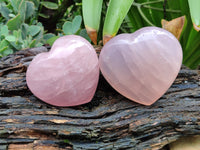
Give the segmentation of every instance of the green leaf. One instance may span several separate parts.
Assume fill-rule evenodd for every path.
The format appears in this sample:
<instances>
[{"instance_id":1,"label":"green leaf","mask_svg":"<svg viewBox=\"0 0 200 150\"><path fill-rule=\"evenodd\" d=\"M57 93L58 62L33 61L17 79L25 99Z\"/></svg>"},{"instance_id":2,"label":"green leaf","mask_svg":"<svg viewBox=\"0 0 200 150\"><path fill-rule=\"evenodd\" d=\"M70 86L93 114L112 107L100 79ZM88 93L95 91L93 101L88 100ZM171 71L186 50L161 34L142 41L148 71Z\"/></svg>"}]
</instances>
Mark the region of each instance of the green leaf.
<instances>
[{"instance_id":1,"label":"green leaf","mask_svg":"<svg viewBox=\"0 0 200 150\"><path fill-rule=\"evenodd\" d=\"M7 49L2 52L4 56L6 56L13 53L13 50L9 48Z\"/></svg>"},{"instance_id":2,"label":"green leaf","mask_svg":"<svg viewBox=\"0 0 200 150\"><path fill-rule=\"evenodd\" d=\"M23 39L22 43L19 44L19 43L14 42L10 42L10 44L13 48L17 50L21 50L23 46L24 42L24 41Z\"/></svg>"},{"instance_id":3,"label":"green leaf","mask_svg":"<svg viewBox=\"0 0 200 150\"><path fill-rule=\"evenodd\" d=\"M36 9L34 3L29 1L26 1L26 7L27 5L26 9L26 13L25 17L27 18L25 18L26 20L32 16L33 16Z\"/></svg>"},{"instance_id":4,"label":"green leaf","mask_svg":"<svg viewBox=\"0 0 200 150\"><path fill-rule=\"evenodd\" d=\"M193 24L194 24L194 28L198 31L200 30L200 1L198 0L188 0L190 11L191 16Z\"/></svg>"},{"instance_id":5,"label":"green leaf","mask_svg":"<svg viewBox=\"0 0 200 150\"><path fill-rule=\"evenodd\" d=\"M16 15L11 13L9 15L10 18L14 18Z\"/></svg>"},{"instance_id":6,"label":"green leaf","mask_svg":"<svg viewBox=\"0 0 200 150\"><path fill-rule=\"evenodd\" d=\"M37 43L36 43L35 47L40 47L44 45L45 44L39 42Z\"/></svg>"},{"instance_id":7,"label":"green leaf","mask_svg":"<svg viewBox=\"0 0 200 150\"><path fill-rule=\"evenodd\" d=\"M121 0L110 0L108 8L106 15L105 21L103 29L103 38L104 44L111 38L116 35L122 23L130 8L133 2L133 0L125 0L127 1Z\"/></svg>"},{"instance_id":8,"label":"green leaf","mask_svg":"<svg viewBox=\"0 0 200 150\"><path fill-rule=\"evenodd\" d=\"M9 46L9 41L8 43L5 39L1 41L0 44L0 48Z\"/></svg>"},{"instance_id":9,"label":"green leaf","mask_svg":"<svg viewBox=\"0 0 200 150\"><path fill-rule=\"evenodd\" d=\"M185 65L191 68L192 69L196 69L200 64L200 46L193 52L195 53L191 53L193 54L186 60L188 61L185 61Z\"/></svg>"},{"instance_id":10,"label":"green leaf","mask_svg":"<svg viewBox=\"0 0 200 150\"><path fill-rule=\"evenodd\" d=\"M67 21L68 22L65 22L62 28L63 28L63 32L67 35L72 35L73 34L72 27L72 23Z\"/></svg>"},{"instance_id":11,"label":"green leaf","mask_svg":"<svg viewBox=\"0 0 200 150\"><path fill-rule=\"evenodd\" d=\"M89 36L94 44L96 45L97 43L97 37L100 24L101 17L101 13L103 0L82 0L82 4L83 18L85 26L86 29L89 35Z\"/></svg>"},{"instance_id":12,"label":"green leaf","mask_svg":"<svg viewBox=\"0 0 200 150\"><path fill-rule=\"evenodd\" d=\"M86 29L82 29L79 34L81 36L86 39L90 42L91 42L91 40L87 33Z\"/></svg>"},{"instance_id":13,"label":"green leaf","mask_svg":"<svg viewBox=\"0 0 200 150\"><path fill-rule=\"evenodd\" d=\"M40 2L40 0L29 0L29 1L33 2L36 8L39 8Z\"/></svg>"},{"instance_id":14,"label":"green leaf","mask_svg":"<svg viewBox=\"0 0 200 150\"><path fill-rule=\"evenodd\" d=\"M58 4L56 3L44 1L39 3L42 3L40 4L49 9L54 9L52 10L57 9L58 9Z\"/></svg>"},{"instance_id":15,"label":"green leaf","mask_svg":"<svg viewBox=\"0 0 200 150\"><path fill-rule=\"evenodd\" d=\"M19 7L21 3L21 0L10 0L10 2L12 6L15 13L18 13L19 11ZM24 0L22 0L22 1L23 1Z\"/></svg>"},{"instance_id":16,"label":"green leaf","mask_svg":"<svg viewBox=\"0 0 200 150\"><path fill-rule=\"evenodd\" d=\"M3 25L2 27L1 25L0 32L1 30L1 35L3 35L5 37L9 34L8 27L7 25Z\"/></svg>"},{"instance_id":17,"label":"green leaf","mask_svg":"<svg viewBox=\"0 0 200 150\"><path fill-rule=\"evenodd\" d=\"M27 36L29 31L27 30L29 30L29 26L27 24L23 23L21 26L21 31L22 39L26 39Z\"/></svg>"},{"instance_id":18,"label":"green leaf","mask_svg":"<svg viewBox=\"0 0 200 150\"><path fill-rule=\"evenodd\" d=\"M21 21L24 22L25 21L26 9L26 4L25 0L21 0L19 7L19 12L21 17Z\"/></svg>"},{"instance_id":19,"label":"green leaf","mask_svg":"<svg viewBox=\"0 0 200 150\"><path fill-rule=\"evenodd\" d=\"M7 49L8 49L8 46L6 46L1 48L0 49L0 53L1 53Z\"/></svg>"},{"instance_id":20,"label":"green leaf","mask_svg":"<svg viewBox=\"0 0 200 150\"><path fill-rule=\"evenodd\" d=\"M134 32L139 29L145 26L144 25L144 24L141 16L139 12L138 11L137 7L133 6L131 6L131 7L126 17L127 18L125 18L128 23L129 28L133 28L131 30L131 32Z\"/></svg>"},{"instance_id":21,"label":"green leaf","mask_svg":"<svg viewBox=\"0 0 200 150\"><path fill-rule=\"evenodd\" d=\"M10 16L9 18L10 10L6 7L5 3L1 3L0 6L0 12L2 16L8 20L9 20Z\"/></svg>"},{"instance_id":22,"label":"green leaf","mask_svg":"<svg viewBox=\"0 0 200 150\"><path fill-rule=\"evenodd\" d=\"M82 17L79 15L75 17L72 22L72 31L74 35L80 28L82 20Z\"/></svg>"},{"instance_id":23,"label":"green leaf","mask_svg":"<svg viewBox=\"0 0 200 150\"><path fill-rule=\"evenodd\" d=\"M49 44L51 47L55 41L59 38L59 36L55 36L51 38L46 41L48 45Z\"/></svg>"},{"instance_id":24,"label":"green leaf","mask_svg":"<svg viewBox=\"0 0 200 150\"><path fill-rule=\"evenodd\" d=\"M50 16L45 14L39 13L39 16L47 19L51 17Z\"/></svg>"},{"instance_id":25,"label":"green leaf","mask_svg":"<svg viewBox=\"0 0 200 150\"><path fill-rule=\"evenodd\" d=\"M38 42L42 40L43 38L44 32L44 28L42 24L40 23L39 22L36 26L40 27L40 31L34 36L34 39L38 40L36 41Z\"/></svg>"},{"instance_id":26,"label":"green leaf","mask_svg":"<svg viewBox=\"0 0 200 150\"><path fill-rule=\"evenodd\" d=\"M95 29L97 32L99 29L101 14L102 4L103 0L82 0L82 3L83 17L85 25L86 26L90 28Z\"/></svg>"},{"instance_id":27,"label":"green leaf","mask_svg":"<svg viewBox=\"0 0 200 150\"><path fill-rule=\"evenodd\" d=\"M34 40L31 40L33 41L29 44L29 48L31 48L35 47L35 46L37 42L35 38Z\"/></svg>"},{"instance_id":28,"label":"green leaf","mask_svg":"<svg viewBox=\"0 0 200 150\"><path fill-rule=\"evenodd\" d=\"M13 34L15 37L17 42L18 42L22 43L23 39L22 41L22 36L21 32L23 32L19 29L20 30L15 30L14 29Z\"/></svg>"},{"instance_id":29,"label":"green leaf","mask_svg":"<svg viewBox=\"0 0 200 150\"><path fill-rule=\"evenodd\" d=\"M16 41L16 40L15 36L9 35L10 36L6 36L5 39L10 42L12 42Z\"/></svg>"},{"instance_id":30,"label":"green leaf","mask_svg":"<svg viewBox=\"0 0 200 150\"><path fill-rule=\"evenodd\" d=\"M148 12L151 16L152 20L152 23L158 27L161 27L161 20L162 20L164 16L164 12L163 14L164 10L162 9L163 7L163 2L159 2L161 3L155 3L147 5L148 7L149 5ZM161 11L159 11L151 8L161 8ZM151 2L150 0L148 1Z\"/></svg>"},{"instance_id":31,"label":"green leaf","mask_svg":"<svg viewBox=\"0 0 200 150\"><path fill-rule=\"evenodd\" d=\"M32 26L29 26L28 30L31 36L34 36L40 32L41 28L40 27L35 25L30 25Z\"/></svg>"},{"instance_id":32,"label":"green leaf","mask_svg":"<svg viewBox=\"0 0 200 150\"><path fill-rule=\"evenodd\" d=\"M8 29L14 31L12 30L16 30L20 28L21 22L21 17L19 13L17 16L11 19L7 22Z\"/></svg>"},{"instance_id":33,"label":"green leaf","mask_svg":"<svg viewBox=\"0 0 200 150\"><path fill-rule=\"evenodd\" d=\"M55 36L55 34L49 33L48 33L44 35L43 38L45 40L47 40Z\"/></svg>"}]
</instances>

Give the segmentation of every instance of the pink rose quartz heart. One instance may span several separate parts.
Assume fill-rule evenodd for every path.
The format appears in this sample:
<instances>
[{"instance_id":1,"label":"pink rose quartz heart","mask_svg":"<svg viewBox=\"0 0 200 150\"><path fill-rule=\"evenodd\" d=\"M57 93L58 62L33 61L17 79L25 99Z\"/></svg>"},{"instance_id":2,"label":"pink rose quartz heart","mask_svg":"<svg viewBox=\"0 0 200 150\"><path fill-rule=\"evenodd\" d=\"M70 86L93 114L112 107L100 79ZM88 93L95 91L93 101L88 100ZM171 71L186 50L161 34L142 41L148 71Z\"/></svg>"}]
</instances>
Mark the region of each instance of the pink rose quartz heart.
<instances>
[{"instance_id":1,"label":"pink rose quartz heart","mask_svg":"<svg viewBox=\"0 0 200 150\"><path fill-rule=\"evenodd\" d=\"M88 41L81 37L73 35L64 36L56 40L52 47L51 51L46 53L42 53L36 56L31 63L28 68L26 75L27 84L29 88L35 96L47 103L57 106L73 106L83 104L91 101L94 95L97 86L99 75L99 67L97 54L92 46Z\"/></svg>"},{"instance_id":2,"label":"pink rose quartz heart","mask_svg":"<svg viewBox=\"0 0 200 150\"><path fill-rule=\"evenodd\" d=\"M115 89L121 94L129 99L142 104L146 105L150 105L160 98L167 90L171 85L175 79L180 69L182 62L182 50L181 46L178 41L172 34L165 30L160 28L154 27L146 27L139 30L132 34L122 34L115 37L105 44L100 54L99 62L101 71L104 76L111 86Z\"/></svg>"}]
</instances>

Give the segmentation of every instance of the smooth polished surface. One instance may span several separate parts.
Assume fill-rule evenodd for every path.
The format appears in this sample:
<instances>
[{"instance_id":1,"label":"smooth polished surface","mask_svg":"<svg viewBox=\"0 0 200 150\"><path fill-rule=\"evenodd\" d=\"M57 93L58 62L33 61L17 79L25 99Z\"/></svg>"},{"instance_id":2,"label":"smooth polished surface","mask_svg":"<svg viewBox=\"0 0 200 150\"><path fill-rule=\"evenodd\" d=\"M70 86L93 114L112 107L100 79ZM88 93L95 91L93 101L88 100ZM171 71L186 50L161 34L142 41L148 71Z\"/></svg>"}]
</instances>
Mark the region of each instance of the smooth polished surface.
<instances>
[{"instance_id":1,"label":"smooth polished surface","mask_svg":"<svg viewBox=\"0 0 200 150\"><path fill-rule=\"evenodd\" d=\"M180 69L182 62L182 49L180 44L178 40L169 32L163 29L155 27L146 27L139 30L132 34L122 34L115 37L105 44L100 54L99 62L101 71L104 76L111 86L115 89L121 94L129 99L142 104L146 105L150 105L160 98L167 90L171 85L175 79Z\"/></svg>"},{"instance_id":2,"label":"smooth polished surface","mask_svg":"<svg viewBox=\"0 0 200 150\"><path fill-rule=\"evenodd\" d=\"M29 88L35 96L47 103L57 106L73 106L83 104L89 102L93 97L96 90L97 85L99 77L99 67L97 54L92 46L88 41L81 37L73 35L69 35L60 38L56 40L52 47L51 51L46 53L42 53L36 56L31 63L28 68L26 76L27 84Z\"/></svg>"}]
</instances>

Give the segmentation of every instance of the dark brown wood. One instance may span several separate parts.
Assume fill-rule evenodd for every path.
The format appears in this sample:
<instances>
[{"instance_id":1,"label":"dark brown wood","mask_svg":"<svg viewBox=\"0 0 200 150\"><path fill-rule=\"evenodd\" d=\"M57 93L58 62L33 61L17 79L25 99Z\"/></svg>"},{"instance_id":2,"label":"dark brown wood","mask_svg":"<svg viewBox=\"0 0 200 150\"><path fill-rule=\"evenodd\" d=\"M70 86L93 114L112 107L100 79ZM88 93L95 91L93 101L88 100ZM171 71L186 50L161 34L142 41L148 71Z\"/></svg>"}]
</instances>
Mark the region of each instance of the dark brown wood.
<instances>
[{"instance_id":1,"label":"dark brown wood","mask_svg":"<svg viewBox=\"0 0 200 150\"><path fill-rule=\"evenodd\" d=\"M32 95L27 87L25 77L26 69L33 57L38 53L48 51L45 47L30 49L24 51L20 51L15 54L5 57L0 60L0 149L46 149L50 150L63 149L85 149L89 150L102 149L133 149L137 150L168 149L164 146L182 136L195 135L200 134L200 76L198 70L190 70L183 67L174 83L161 99L151 106L144 106L128 100L119 94L109 86L101 75L100 78L98 89L93 100L87 104L75 107L65 108L54 107L44 103Z\"/></svg>"}]
</instances>

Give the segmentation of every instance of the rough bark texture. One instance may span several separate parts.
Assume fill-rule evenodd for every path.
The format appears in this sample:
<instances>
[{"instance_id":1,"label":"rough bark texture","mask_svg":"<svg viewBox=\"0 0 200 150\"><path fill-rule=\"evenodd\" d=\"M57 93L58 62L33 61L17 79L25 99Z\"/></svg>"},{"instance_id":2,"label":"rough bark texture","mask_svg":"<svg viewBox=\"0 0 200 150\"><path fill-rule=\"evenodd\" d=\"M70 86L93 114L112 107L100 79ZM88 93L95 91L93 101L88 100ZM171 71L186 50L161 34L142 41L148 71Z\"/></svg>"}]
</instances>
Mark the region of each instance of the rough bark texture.
<instances>
[{"instance_id":1,"label":"rough bark texture","mask_svg":"<svg viewBox=\"0 0 200 150\"><path fill-rule=\"evenodd\" d=\"M41 47L17 52L19 53L5 57L0 60L0 149L27 149L44 149L52 150L61 149L86 149L90 150L101 149L133 149L137 150L160 149L167 149L167 144L183 136L196 135L200 134L200 76L198 70L190 70L183 67L174 83L161 99L151 106L144 106L128 100L113 90L107 83L101 75L99 85L94 98L90 103L76 107L64 108L55 107L44 103L32 95L26 86L25 75L26 69L33 57L38 53L47 51L46 47Z\"/></svg>"}]
</instances>

